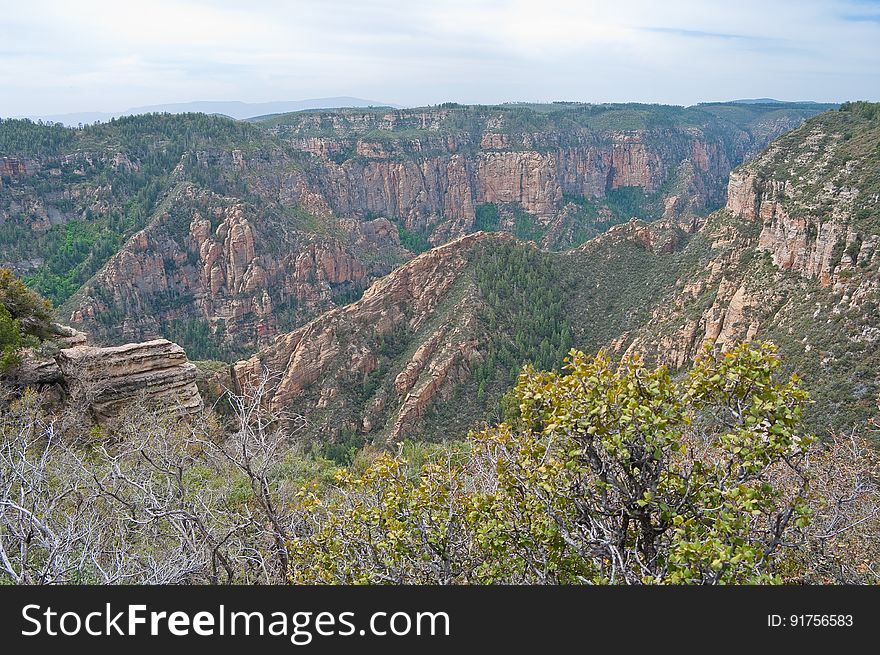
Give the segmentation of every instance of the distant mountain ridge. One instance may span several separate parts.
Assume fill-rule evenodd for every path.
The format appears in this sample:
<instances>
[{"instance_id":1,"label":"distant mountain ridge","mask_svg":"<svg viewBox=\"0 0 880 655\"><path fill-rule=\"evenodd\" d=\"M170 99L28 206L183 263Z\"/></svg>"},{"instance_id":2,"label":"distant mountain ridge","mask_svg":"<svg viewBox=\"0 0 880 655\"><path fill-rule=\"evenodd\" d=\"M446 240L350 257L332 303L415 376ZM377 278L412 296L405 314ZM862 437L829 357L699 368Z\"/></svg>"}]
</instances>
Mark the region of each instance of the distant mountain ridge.
<instances>
[{"instance_id":1,"label":"distant mountain ridge","mask_svg":"<svg viewBox=\"0 0 880 655\"><path fill-rule=\"evenodd\" d=\"M819 104L826 105L837 105L837 103L822 103L810 100L787 101L770 98L750 98L746 99L737 99L728 102L735 104L786 104L809 105L815 105Z\"/></svg>"},{"instance_id":2,"label":"distant mountain ridge","mask_svg":"<svg viewBox=\"0 0 880 655\"><path fill-rule=\"evenodd\" d=\"M348 107L400 107L389 103L346 96L340 96L290 101L281 101L254 103L235 101L199 101L151 105L131 108L116 112L79 112L60 114L23 116L31 119L73 126L98 122L105 122L117 117L150 113L187 113L194 112L223 115L237 120L267 115L319 109L332 109Z\"/></svg>"}]
</instances>

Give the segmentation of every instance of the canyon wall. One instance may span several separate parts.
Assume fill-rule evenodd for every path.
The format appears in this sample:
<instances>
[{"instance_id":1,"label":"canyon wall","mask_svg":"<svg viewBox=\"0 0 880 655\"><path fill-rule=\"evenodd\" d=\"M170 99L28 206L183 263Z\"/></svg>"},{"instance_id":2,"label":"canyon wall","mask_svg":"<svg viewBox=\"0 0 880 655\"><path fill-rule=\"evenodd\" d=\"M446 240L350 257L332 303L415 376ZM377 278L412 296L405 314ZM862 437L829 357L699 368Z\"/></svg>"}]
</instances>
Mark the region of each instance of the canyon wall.
<instances>
[{"instance_id":1,"label":"canyon wall","mask_svg":"<svg viewBox=\"0 0 880 655\"><path fill-rule=\"evenodd\" d=\"M316 165L307 175L307 184L337 215L378 214L401 219L408 228L425 231L433 244L463 235L474 226L476 206L487 203L514 204L531 214L535 223L548 227L560 214L566 197L601 201L609 191L636 186L649 196L656 195L655 204L666 217L703 215L723 202L728 172L751 150L764 144L748 139L734 145L717 141L717 136L694 130L651 130L594 132L584 131L567 133L525 135L520 143L511 145L503 133L486 132L472 143L450 138L438 144L426 137L391 144L360 139L353 146L358 154L337 164L332 154L351 147L348 142L313 138L304 146L315 155Z\"/></svg>"},{"instance_id":2,"label":"canyon wall","mask_svg":"<svg viewBox=\"0 0 880 655\"><path fill-rule=\"evenodd\" d=\"M277 337L273 344L231 367L235 389L242 390L259 383L264 370L276 374L267 401L273 409L303 416L311 434L337 438L344 428L392 441L411 434L431 405L448 399L457 384L469 378L473 364L482 359L479 334L474 330L475 313L471 304L478 301L464 277L475 249L504 240L504 236L476 232L424 253L372 285L358 302L329 311L297 330ZM373 377L380 381L374 388L366 383Z\"/></svg>"},{"instance_id":3,"label":"canyon wall","mask_svg":"<svg viewBox=\"0 0 880 655\"><path fill-rule=\"evenodd\" d=\"M362 290L370 280L389 271L394 263L407 257L399 245L396 229L385 219L339 223L336 236L303 233L281 217L262 212L235 198L225 198L190 185L182 185L169 197L167 207L148 227L134 235L68 304L71 323L86 329L100 341L115 342L138 340L168 333L168 324L192 331L202 327L219 349L268 343L281 328L290 328L333 306L335 294Z\"/></svg>"}]
</instances>

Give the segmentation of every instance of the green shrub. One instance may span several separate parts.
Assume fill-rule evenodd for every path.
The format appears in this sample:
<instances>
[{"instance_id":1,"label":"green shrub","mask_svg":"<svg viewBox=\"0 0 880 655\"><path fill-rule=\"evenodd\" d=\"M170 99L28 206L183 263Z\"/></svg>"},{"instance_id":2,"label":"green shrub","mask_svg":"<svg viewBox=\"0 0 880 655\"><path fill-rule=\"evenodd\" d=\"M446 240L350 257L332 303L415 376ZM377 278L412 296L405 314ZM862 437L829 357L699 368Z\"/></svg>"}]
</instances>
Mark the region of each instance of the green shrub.
<instances>
[{"instance_id":1,"label":"green shrub","mask_svg":"<svg viewBox=\"0 0 880 655\"><path fill-rule=\"evenodd\" d=\"M742 344L724 355L706 353L682 379L674 380L665 368L650 369L636 358L617 362L572 351L565 375L525 370L515 391L520 413L516 425L506 423L471 435L468 449L448 451L414 469L403 455L380 454L365 471L341 471L337 476L338 493L318 495L312 487L303 488L296 511L302 518L301 529L290 542L290 579L296 583L381 583L404 584L508 583L677 584L778 583L805 575L812 545L804 533L827 499L809 497L807 481L819 466L836 466L834 455L823 458L812 451L815 440L800 429L801 410L808 399L796 379L777 379L779 361L771 344L753 348Z\"/></svg>"},{"instance_id":2,"label":"green shrub","mask_svg":"<svg viewBox=\"0 0 880 655\"><path fill-rule=\"evenodd\" d=\"M4 373L19 363L21 348L28 346L33 346L50 335L53 313L50 303L33 292L8 269L0 269L0 373Z\"/></svg>"}]
</instances>

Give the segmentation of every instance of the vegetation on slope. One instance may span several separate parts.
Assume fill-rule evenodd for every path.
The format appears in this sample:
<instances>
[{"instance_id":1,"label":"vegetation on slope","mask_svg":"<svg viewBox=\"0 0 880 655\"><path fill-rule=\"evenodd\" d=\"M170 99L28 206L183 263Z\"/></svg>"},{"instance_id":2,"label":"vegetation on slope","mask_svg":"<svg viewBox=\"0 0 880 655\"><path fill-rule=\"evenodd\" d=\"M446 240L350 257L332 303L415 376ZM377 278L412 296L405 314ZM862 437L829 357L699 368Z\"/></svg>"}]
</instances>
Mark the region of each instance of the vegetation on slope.
<instances>
[{"instance_id":1,"label":"vegetation on slope","mask_svg":"<svg viewBox=\"0 0 880 655\"><path fill-rule=\"evenodd\" d=\"M507 241L487 242L473 253L471 263L461 284L474 287L474 295L468 304L476 320L473 328L479 343L480 360L471 369L468 377L455 386L450 400L432 405L418 432L425 439L442 440L486 421L499 421L505 412L504 394L514 385L522 366L529 364L548 370L559 369L567 352L572 346L572 330L565 309L565 288L558 283L562 273L559 264L551 254L542 252L530 245ZM460 306L449 304L450 312L462 311ZM415 349L411 343L406 352Z\"/></svg>"},{"instance_id":2,"label":"vegetation on slope","mask_svg":"<svg viewBox=\"0 0 880 655\"><path fill-rule=\"evenodd\" d=\"M636 339L649 361L667 361L672 352L689 354L704 337L709 321L717 320L727 308L726 301L718 301L721 284L732 290L742 286L753 301L744 310L744 323L754 320L759 327L754 338L772 341L779 347L785 373L800 375L813 400L805 410L805 425L820 433L864 427L877 412L877 399L880 392L880 357L867 337L880 322L872 293L858 309L837 310L843 294L793 271L785 271L774 265L769 254L756 248L762 224L737 218L723 210L712 215L701 232L691 236L684 248L661 256L630 242L613 242L606 238L591 244L589 250L564 255L571 261L566 268L580 291L569 296L569 314L597 318L578 322L573 343L591 353L619 340L626 347ZM682 329L690 322L696 323L693 335ZM695 294L682 292L685 284L700 291Z\"/></svg>"},{"instance_id":3,"label":"vegetation on slope","mask_svg":"<svg viewBox=\"0 0 880 655\"><path fill-rule=\"evenodd\" d=\"M779 361L770 347L739 347L724 355L709 352L681 380L634 359L618 362L573 351L563 375L526 369L516 389L519 418L471 435L468 441L427 446L405 443L396 454L365 447L344 470L298 445L298 426L265 409L268 375L240 395L226 394L228 417L217 416L209 409L186 420L134 403L112 424L95 428L77 405L59 409L34 391L0 402L0 498L4 508L0 545L0 583L34 584L229 583L566 583L665 584L877 582L878 517L877 456L855 439L832 437L825 443L812 439L799 422L807 398L796 380L779 376Z\"/></svg>"},{"instance_id":4,"label":"vegetation on slope","mask_svg":"<svg viewBox=\"0 0 880 655\"><path fill-rule=\"evenodd\" d=\"M655 130L696 127L717 130L734 128L739 130L760 129L763 123L806 118L837 106L829 104L782 103L770 105L743 105L731 103L717 103L685 107L655 104L623 103L591 104L571 102L548 103L514 103L495 105L460 105L452 103L433 107L393 110L382 108L347 109L320 116L301 112L275 115L254 123L283 138L298 137L345 137L354 135L385 141L416 139L430 141L432 137L452 135L466 142L478 141L489 117L499 116L503 119L497 129L510 137L514 148L518 138L525 134L546 131L569 131L576 129L600 131ZM436 125L426 126L421 116L436 111L445 114ZM396 117L392 123L386 125L385 116Z\"/></svg>"},{"instance_id":5,"label":"vegetation on slope","mask_svg":"<svg viewBox=\"0 0 880 655\"><path fill-rule=\"evenodd\" d=\"M571 348L571 331L564 309L564 291L556 282L560 274L558 264L550 257L527 245L505 242L483 250L476 259L472 272L482 300L480 316L488 341L484 349L484 361L473 370L473 383L476 387L476 400L482 403L487 397L487 390L495 391L488 396L497 401L498 390L504 391L515 382L521 368L527 363L544 370L553 370L560 366L565 355Z\"/></svg>"},{"instance_id":6,"label":"vegetation on slope","mask_svg":"<svg viewBox=\"0 0 880 655\"><path fill-rule=\"evenodd\" d=\"M336 477L337 494L306 487L297 509L305 520L290 544L290 576L293 583L444 584L456 583L647 584L698 584L854 581L876 579L878 514L876 485L869 482L876 457L846 452L845 446L822 447L800 429L799 420L806 396L796 381L776 378L779 362L768 345L753 349L742 346L722 356L705 355L681 381L673 381L665 368L651 370L638 360L616 363L572 352L565 376L525 370L515 391L522 419L471 435L469 443L413 468L404 456L379 455L364 472L341 471ZM841 519L835 497L853 484L871 487L846 509L863 527L852 531L827 530ZM846 482L839 487L828 474Z\"/></svg>"},{"instance_id":7,"label":"vegetation on slope","mask_svg":"<svg viewBox=\"0 0 880 655\"><path fill-rule=\"evenodd\" d=\"M789 183L792 193L781 200L792 215L815 216L823 220L829 219L836 204L843 205L844 198L839 195L849 189L857 189L847 220L858 229L876 233L880 230L880 103L848 102L840 106L839 110L814 117L800 129L777 139L768 154L749 166L761 180L769 179ZM829 187L838 189L832 197L825 190ZM804 140L807 133L811 134L806 151Z\"/></svg>"},{"instance_id":8,"label":"vegetation on slope","mask_svg":"<svg viewBox=\"0 0 880 655\"><path fill-rule=\"evenodd\" d=\"M0 155L53 159L56 173L46 168L11 185L11 180L4 180L11 209L27 192L46 200L51 211L63 216L46 230L34 230L20 218L0 225L0 253L7 262L28 261L38 252L40 264L28 271L27 284L60 306L112 256L132 233L143 228L173 181L174 168L183 163L183 173L215 187L229 186L211 162L195 166L184 154L202 149L237 148L249 151L267 146L270 141L265 132L248 124L202 114L149 114L122 118L77 129L22 120L0 120Z\"/></svg>"},{"instance_id":9,"label":"vegetation on slope","mask_svg":"<svg viewBox=\"0 0 880 655\"><path fill-rule=\"evenodd\" d=\"M21 361L21 351L24 347L37 345L40 340L48 336L53 315L51 304L30 290L7 269L0 269L0 374L5 373Z\"/></svg>"}]
</instances>

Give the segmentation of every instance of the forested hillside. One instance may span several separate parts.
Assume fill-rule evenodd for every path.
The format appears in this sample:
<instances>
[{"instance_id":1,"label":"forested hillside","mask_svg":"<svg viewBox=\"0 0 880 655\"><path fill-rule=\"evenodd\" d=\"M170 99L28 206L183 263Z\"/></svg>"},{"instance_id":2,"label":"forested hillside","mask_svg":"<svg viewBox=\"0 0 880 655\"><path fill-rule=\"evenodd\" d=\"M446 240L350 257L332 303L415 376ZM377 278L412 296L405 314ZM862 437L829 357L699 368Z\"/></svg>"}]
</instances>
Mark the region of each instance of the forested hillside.
<instances>
[{"instance_id":1,"label":"forested hillside","mask_svg":"<svg viewBox=\"0 0 880 655\"><path fill-rule=\"evenodd\" d=\"M452 427L503 416L502 396L516 370L530 361L542 368L558 368L569 345L593 352L605 348L619 354L637 354L676 370L689 365L707 345L724 350L741 341L769 338L780 346L787 371L802 375L815 401L805 409L806 424L817 431L863 429L876 414L880 381L877 362L877 246L880 235L871 219L880 208L870 172L877 162L875 105L853 104L810 120L731 175L728 206L710 215L695 234L675 220L629 221L567 253L548 252L487 235L453 242L459 263L443 272L444 285L436 285L436 269L422 267L446 251L434 250L388 276L388 287L374 286L367 298L331 320L335 334L347 334L348 321L361 314L386 317L376 330L393 329L400 353L390 360L378 354L371 342L346 336L341 339L357 344L364 371L374 381L360 401L351 402L339 385L350 362L346 349L321 349L320 357L308 354L317 322L283 338L234 368L242 380L252 379L266 365L283 377L274 402L312 418L314 434L359 433L362 439L383 441L404 434L441 437ZM394 290L397 276L419 276L436 297L399 314L386 311L401 300ZM798 168L794 179L777 179L770 171L787 163ZM440 327L456 324L453 342ZM336 417L327 432L327 416Z\"/></svg>"},{"instance_id":2,"label":"forested hillside","mask_svg":"<svg viewBox=\"0 0 880 655\"><path fill-rule=\"evenodd\" d=\"M55 125L37 124L24 120L0 120L0 155L3 161L0 209L4 263L20 273L27 273L34 288L58 305L64 302L119 249L127 237L145 226L159 202L171 186L172 174L186 153L198 149L247 147L259 149L263 133L249 125L202 114L175 115L150 115L124 118L78 130ZM224 186L220 177L212 181ZM188 176L199 173L191 169Z\"/></svg>"},{"instance_id":3,"label":"forested hillside","mask_svg":"<svg viewBox=\"0 0 880 655\"><path fill-rule=\"evenodd\" d=\"M96 342L109 344L169 335L206 357L231 360L328 309L357 297L370 282L425 249L478 230L507 232L550 249L571 248L630 218L670 218L690 232L711 209L723 204L728 170L824 107L812 105L703 105L687 108L652 105L559 105L443 106L411 110L366 109L279 115L248 123L198 114L133 116L77 129L12 120L0 121L0 261L60 308L62 319L88 331Z\"/></svg>"},{"instance_id":4,"label":"forested hillside","mask_svg":"<svg viewBox=\"0 0 880 655\"><path fill-rule=\"evenodd\" d=\"M876 583L880 505L877 458L880 202L877 182L879 106L848 103L809 120L730 173L725 206L704 217L651 213L644 190L612 185L601 197L574 201L599 235L562 252L535 242L541 224L539 205L483 203L460 235L434 247L409 219L370 211L343 217L310 181L315 157L351 176L366 159L389 162L387 155L304 155L280 117L249 155L222 147L183 153L141 224L115 232L108 219L128 195L106 189L106 211L40 226L40 212L14 215L32 221L21 239L45 240L55 229L105 220L99 234L117 234L125 243L67 298L61 312L94 329L98 340L134 340L122 348L97 348L82 333L54 324L53 309L7 271L0 278L0 423L1 581L19 583L542 583L567 584ZM84 189L112 187L109 159L78 160L66 174L5 159L3 207L32 198L39 181L72 175L71 201L81 203ZM42 135L41 149L62 149L91 132L19 125ZM181 340L194 357L243 359L193 363L173 342L140 340L157 332ZM47 262L23 260L33 286L49 280Z\"/></svg>"}]
</instances>

